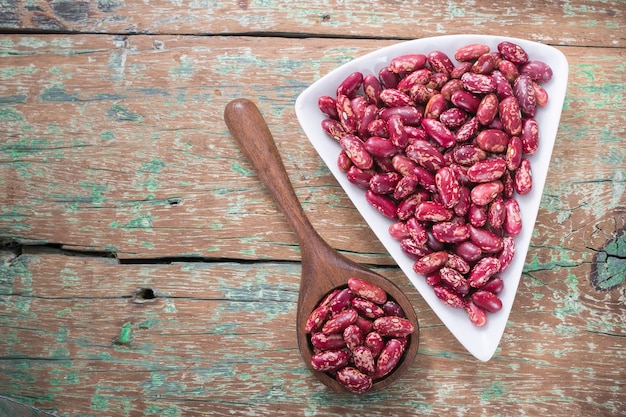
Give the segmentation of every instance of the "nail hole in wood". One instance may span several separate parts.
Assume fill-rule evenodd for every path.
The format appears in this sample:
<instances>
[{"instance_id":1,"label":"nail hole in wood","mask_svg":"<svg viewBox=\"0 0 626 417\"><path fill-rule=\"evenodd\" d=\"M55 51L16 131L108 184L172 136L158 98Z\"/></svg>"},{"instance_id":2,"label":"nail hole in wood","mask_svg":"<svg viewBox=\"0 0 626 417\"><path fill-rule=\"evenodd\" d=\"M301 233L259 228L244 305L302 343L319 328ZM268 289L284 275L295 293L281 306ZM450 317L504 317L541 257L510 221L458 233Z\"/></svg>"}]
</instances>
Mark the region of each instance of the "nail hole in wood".
<instances>
[{"instance_id":1,"label":"nail hole in wood","mask_svg":"<svg viewBox=\"0 0 626 417\"><path fill-rule=\"evenodd\" d=\"M156 299L157 297L153 289L148 287L141 287L136 290L134 295L133 298L133 302L138 303L143 303L152 301Z\"/></svg>"},{"instance_id":2,"label":"nail hole in wood","mask_svg":"<svg viewBox=\"0 0 626 417\"><path fill-rule=\"evenodd\" d=\"M182 198L176 197L171 197L167 199L167 204L171 207L179 206L183 204L183 202Z\"/></svg>"}]
</instances>

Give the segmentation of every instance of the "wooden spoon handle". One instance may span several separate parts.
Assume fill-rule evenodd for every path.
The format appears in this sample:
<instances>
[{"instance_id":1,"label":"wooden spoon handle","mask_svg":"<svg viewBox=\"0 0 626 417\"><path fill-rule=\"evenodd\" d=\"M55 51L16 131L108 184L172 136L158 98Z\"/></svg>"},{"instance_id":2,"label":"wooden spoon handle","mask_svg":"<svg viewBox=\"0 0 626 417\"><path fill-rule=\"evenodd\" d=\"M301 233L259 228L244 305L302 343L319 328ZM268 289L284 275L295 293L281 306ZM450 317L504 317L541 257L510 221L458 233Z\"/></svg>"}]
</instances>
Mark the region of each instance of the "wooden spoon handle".
<instances>
[{"instance_id":1,"label":"wooden spoon handle","mask_svg":"<svg viewBox=\"0 0 626 417\"><path fill-rule=\"evenodd\" d=\"M258 108L253 102L247 99L241 98L229 102L225 108L224 115L225 122L233 137L263 183L269 190L280 209L284 213L297 236L301 246L307 240L318 236L316 232L305 215L291 183L269 128Z\"/></svg>"}]
</instances>

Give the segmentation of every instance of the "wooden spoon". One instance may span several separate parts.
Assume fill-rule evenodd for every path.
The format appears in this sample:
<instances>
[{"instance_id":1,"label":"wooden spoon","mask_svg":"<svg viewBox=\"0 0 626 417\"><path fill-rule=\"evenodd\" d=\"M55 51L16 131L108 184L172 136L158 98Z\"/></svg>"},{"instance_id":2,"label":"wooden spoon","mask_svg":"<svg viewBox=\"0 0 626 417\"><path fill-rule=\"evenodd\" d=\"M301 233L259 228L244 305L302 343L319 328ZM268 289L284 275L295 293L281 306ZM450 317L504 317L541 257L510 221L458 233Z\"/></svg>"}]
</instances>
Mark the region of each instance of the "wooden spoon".
<instances>
[{"instance_id":1,"label":"wooden spoon","mask_svg":"<svg viewBox=\"0 0 626 417\"><path fill-rule=\"evenodd\" d=\"M391 281L363 267L342 255L327 244L314 229L306 216L294 191L271 133L259 110L253 102L247 99L235 99L226 106L224 113L224 119L233 137L263 183L267 187L297 236L301 248L302 265L296 324L297 340L302 357L313 374L323 383L339 392L346 391L344 387L326 373L315 371L311 366L312 347L304 330L305 324L310 314L322 298L333 289L347 286L347 282L350 277L357 277L383 288L403 309L407 317L415 326L416 330L410 337L406 352L401 362L393 372L386 377L374 383L369 392L385 388L395 381L409 368L417 353L419 337L418 324L414 309L404 293Z\"/></svg>"}]
</instances>

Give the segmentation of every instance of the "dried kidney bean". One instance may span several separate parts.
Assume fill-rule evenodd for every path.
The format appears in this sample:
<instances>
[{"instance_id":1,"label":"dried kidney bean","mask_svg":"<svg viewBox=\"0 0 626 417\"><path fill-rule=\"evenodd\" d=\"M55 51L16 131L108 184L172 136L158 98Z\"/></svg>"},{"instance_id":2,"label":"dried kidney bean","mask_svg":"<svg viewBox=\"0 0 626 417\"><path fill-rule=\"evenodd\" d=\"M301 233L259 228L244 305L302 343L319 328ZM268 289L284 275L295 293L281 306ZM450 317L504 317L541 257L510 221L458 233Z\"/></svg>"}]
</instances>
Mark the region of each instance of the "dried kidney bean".
<instances>
[{"instance_id":1,"label":"dried kidney bean","mask_svg":"<svg viewBox=\"0 0 626 417\"><path fill-rule=\"evenodd\" d=\"M311 358L311 367L315 370L328 373L349 390L356 393L362 393L368 391L376 381L390 374L402 360L408 343L408 338L415 330L416 325L406 318L403 308L381 288L367 281L352 276L344 288L335 289L322 299L310 315L306 323L305 332L309 334L309 341L314 352Z\"/></svg>"},{"instance_id":2,"label":"dried kidney bean","mask_svg":"<svg viewBox=\"0 0 626 417\"><path fill-rule=\"evenodd\" d=\"M440 51L405 55L394 58L376 74L351 73L337 88L337 97L319 97L319 108L328 117L322 123L322 129L343 146L343 153L338 162L350 181L367 190L366 199L385 216L395 220L388 230L405 253L415 259L414 271L423 275L443 302L453 307L465 309L471 322L483 327L487 320L486 312L496 312L503 281L493 273L505 271L515 255L514 236L520 233L522 226L519 205L515 197L530 192L533 183L529 156L537 152L540 142L535 113L548 102L548 94L541 84L552 79L552 69L544 62L533 60L521 46L504 40L492 51L488 45L477 43L461 46L450 56ZM313 317L310 327L319 330L328 313L321 307ZM358 380L353 372L347 375Z\"/></svg>"}]
</instances>

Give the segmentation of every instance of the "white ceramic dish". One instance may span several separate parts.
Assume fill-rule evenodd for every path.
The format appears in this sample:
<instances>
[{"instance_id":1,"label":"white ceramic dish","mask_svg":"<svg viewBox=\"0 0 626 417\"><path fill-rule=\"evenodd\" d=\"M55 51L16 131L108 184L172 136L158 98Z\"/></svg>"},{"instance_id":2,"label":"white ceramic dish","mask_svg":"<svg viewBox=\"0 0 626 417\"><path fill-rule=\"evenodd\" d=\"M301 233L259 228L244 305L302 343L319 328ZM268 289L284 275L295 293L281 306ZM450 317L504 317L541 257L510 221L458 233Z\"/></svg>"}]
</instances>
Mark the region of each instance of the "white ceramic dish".
<instances>
[{"instance_id":1,"label":"white ceramic dish","mask_svg":"<svg viewBox=\"0 0 626 417\"><path fill-rule=\"evenodd\" d=\"M556 136L565 95L568 75L568 63L563 53L553 47L521 39L495 36L475 35L452 35L428 38L404 42L380 49L351 61L334 70L311 85L296 100L295 110L300 124L312 144L365 220L406 275L432 309L463 346L477 359L487 361L493 357L503 334L514 301L538 211ZM458 47L472 43L485 43L495 50L498 43L505 40L517 43L526 50L531 60L545 61L553 70L553 79L543 85L549 95L548 105L538 110L536 117L540 130L540 145L538 151L530 157L533 176L533 188L529 194L516 197L521 207L523 230L515 239L516 253L512 263L501 276L506 285L500 295L503 305L498 313L488 313L488 324L480 329L471 324L465 311L445 306L435 295L431 287L425 283L424 277L415 273L412 268L414 261L402 252L398 242L388 235L388 228L392 221L379 214L365 199L364 191L348 181L344 173L338 169L336 162L340 148L339 144L329 138L319 125L326 116L318 108L318 98L323 95L335 96L336 88L346 76L356 71L375 74L394 57L409 53L420 53L427 54L433 50L440 50L452 57Z\"/></svg>"}]
</instances>

